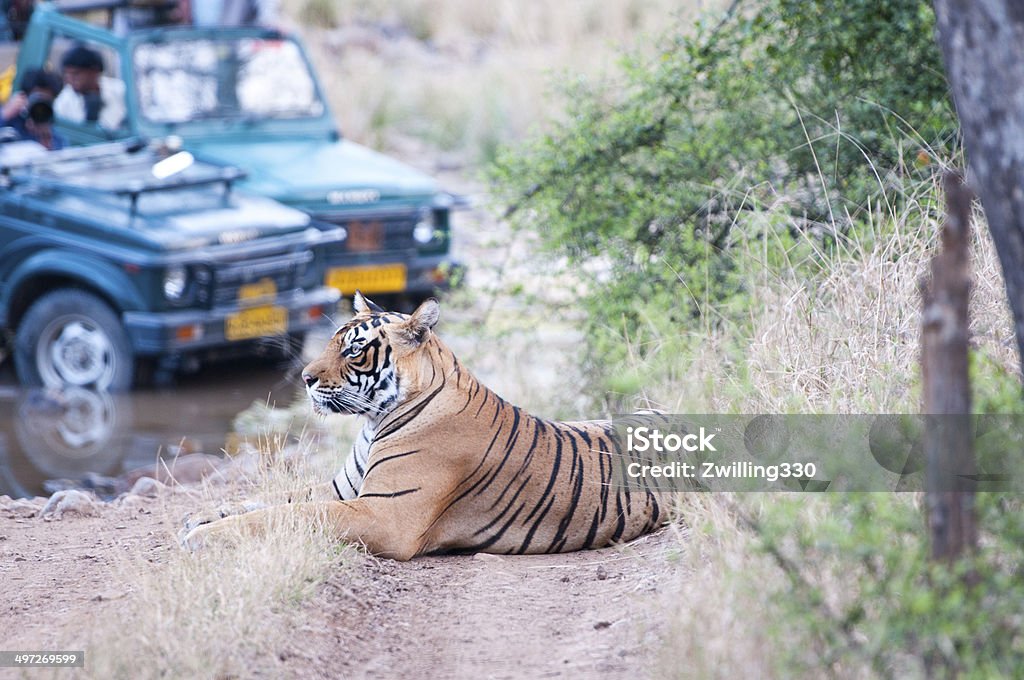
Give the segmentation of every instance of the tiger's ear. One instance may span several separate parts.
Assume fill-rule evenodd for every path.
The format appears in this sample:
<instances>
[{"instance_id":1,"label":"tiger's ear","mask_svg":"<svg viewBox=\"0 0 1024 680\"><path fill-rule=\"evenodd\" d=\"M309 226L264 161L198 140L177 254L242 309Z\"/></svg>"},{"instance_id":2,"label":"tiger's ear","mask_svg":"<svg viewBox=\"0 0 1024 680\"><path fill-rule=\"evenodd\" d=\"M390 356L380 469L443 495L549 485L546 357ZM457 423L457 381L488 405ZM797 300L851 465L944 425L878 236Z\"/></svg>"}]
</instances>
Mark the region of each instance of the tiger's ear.
<instances>
[{"instance_id":1,"label":"tiger's ear","mask_svg":"<svg viewBox=\"0 0 1024 680\"><path fill-rule=\"evenodd\" d=\"M364 296L362 294L358 289L353 296L353 309L357 314L361 314L375 312L379 313L386 311L375 303Z\"/></svg>"},{"instance_id":2,"label":"tiger's ear","mask_svg":"<svg viewBox=\"0 0 1024 680\"><path fill-rule=\"evenodd\" d=\"M439 319L440 307L438 301L434 298L429 298L420 305L404 323L401 332L404 339L411 344L418 345L424 341L430 331L437 323Z\"/></svg>"}]
</instances>

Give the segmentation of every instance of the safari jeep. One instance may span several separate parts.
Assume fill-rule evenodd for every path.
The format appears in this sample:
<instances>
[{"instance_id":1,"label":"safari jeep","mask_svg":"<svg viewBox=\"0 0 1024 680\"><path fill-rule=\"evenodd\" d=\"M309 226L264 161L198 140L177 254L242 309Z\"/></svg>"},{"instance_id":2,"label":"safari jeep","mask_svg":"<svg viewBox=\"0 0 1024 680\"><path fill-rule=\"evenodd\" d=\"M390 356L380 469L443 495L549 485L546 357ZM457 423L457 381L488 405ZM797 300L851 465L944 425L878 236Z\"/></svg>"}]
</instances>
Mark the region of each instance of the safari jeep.
<instances>
[{"instance_id":1,"label":"safari jeep","mask_svg":"<svg viewBox=\"0 0 1024 680\"><path fill-rule=\"evenodd\" d=\"M439 191L435 181L412 168L341 137L301 44L295 37L260 28L132 27L118 33L68 16L53 3L38 3L19 52L18 73L44 65L59 72L63 52L78 42L100 51L105 63L104 77L120 79L124 84L126 117L116 129L58 119L58 128L72 144L87 144L123 137L182 137L185 149L202 158L243 168L248 176L239 186L306 212L318 227L328 231L341 227L344 238L330 251L325 283L348 295L357 290L415 300L447 287L454 267L449 257L449 213L453 197ZM89 6L127 4L91 2Z\"/></svg>"},{"instance_id":2,"label":"safari jeep","mask_svg":"<svg viewBox=\"0 0 1024 680\"><path fill-rule=\"evenodd\" d=\"M244 175L236 169L197 161L190 154L139 142L119 142L47 152L32 141L0 144L0 326L12 333L15 369L22 384L125 389L157 370L167 372L205 358L295 346L337 303L339 292L323 285L326 249L333 247L340 235L311 227L308 215L263 197L245 195L234 188Z\"/></svg>"}]
</instances>

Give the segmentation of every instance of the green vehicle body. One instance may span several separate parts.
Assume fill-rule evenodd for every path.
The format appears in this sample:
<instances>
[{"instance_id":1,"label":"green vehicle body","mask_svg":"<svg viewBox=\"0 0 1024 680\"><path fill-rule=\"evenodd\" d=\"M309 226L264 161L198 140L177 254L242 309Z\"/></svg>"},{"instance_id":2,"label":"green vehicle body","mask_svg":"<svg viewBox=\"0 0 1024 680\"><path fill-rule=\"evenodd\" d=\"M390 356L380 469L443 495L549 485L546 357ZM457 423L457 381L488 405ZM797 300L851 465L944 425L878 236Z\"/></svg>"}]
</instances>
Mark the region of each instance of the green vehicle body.
<instances>
[{"instance_id":1,"label":"green vehicle body","mask_svg":"<svg viewBox=\"0 0 1024 680\"><path fill-rule=\"evenodd\" d=\"M281 345L283 338L300 339L334 309L340 293L323 285L327 253L340 235L312 227L308 215L267 198L249 195L234 188L242 173L232 168L197 162L167 180L154 180L149 170L170 152L125 141L40 153L26 161L10 161L10 149L29 142L0 146L0 326L15 332L14 356L22 382L125 389L139 376L131 372L122 381L50 380L24 372L19 360L31 362L37 349L21 337L26 316L45 295L59 293L86 294L116 315L116 326L103 329L110 337L123 333L130 352L116 359L133 363L150 358L172 370L184 359L244 353ZM227 332L232 318L269 309L280 322L272 329L255 327L249 334ZM180 274L180 294L169 295L167 280Z\"/></svg>"},{"instance_id":2,"label":"green vehicle body","mask_svg":"<svg viewBox=\"0 0 1024 680\"><path fill-rule=\"evenodd\" d=\"M16 73L45 66L57 71L60 64L48 63L55 37L91 43L117 55L126 92L126 118L122 129L112 132L93 125L56 120L57 129L73 145L93 144L120 137L163 138L172 135L183 139L183 147L200 158L241 168L248 174L239 186L254 194L268 197L309 214L316 226L328 231L341 227L343 236L362 229L364 239L342 239L328 255L327 271L397 266L405 272L403 284L391 283L389 290L378 290L371 279L358 286L366 292L394 293L413 300L447 287L457 266L450 258L450 211L453 201L432 178L400 162L341 137L324 97L322 88L299 40L257 27L229 28L158 27L129 31L124 36L63 14L49 2L38 3L19 51ZM135 65L138 51L208 41L227 44L259 40L285 43L310 80L313 107L299 116L215 116L197 120L154 120L146 116L140 88L145 88L145 77ZM349 295L360 276L346 277L349 287L342 292Z\"/></svg>"}]
</instances>

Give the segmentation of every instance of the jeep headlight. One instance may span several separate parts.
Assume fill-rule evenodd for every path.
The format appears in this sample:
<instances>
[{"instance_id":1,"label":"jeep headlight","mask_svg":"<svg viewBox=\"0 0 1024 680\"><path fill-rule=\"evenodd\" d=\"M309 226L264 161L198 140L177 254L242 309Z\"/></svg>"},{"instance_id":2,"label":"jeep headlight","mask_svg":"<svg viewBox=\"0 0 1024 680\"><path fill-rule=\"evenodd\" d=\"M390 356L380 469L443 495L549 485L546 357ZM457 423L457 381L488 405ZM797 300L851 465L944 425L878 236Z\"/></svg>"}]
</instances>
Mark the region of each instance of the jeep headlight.
<instances>
[{"instance_id":1,"label":"jeep headlight","mask_svg":"<svg viewBox=\"0 0 1024 680\"><path fill-rule=\"evenodd\" d=\"M163 282L163 291L167 300L174 302L180 301L184 295L186 291L188 280L187 272L184 266L179 265L170 267L165 271Z\"/></svg>"},{"instance_id":2,"label":"jeep headlight","mask_svg":"<svg viewBox=\"0 0 1024 680\"><path fill-rule=\"evenodd\" d=\"M422 245L426 245L432 241L435 235L435 227L431 216L427 216L419 221L415 226L413 230L413 237L416 242Z\"/></svg>"},{"instance_id":3,"label":"jeep headlight","mask_svg":"<svg viewBox=\"0 0 1024 680\"><path fill-rule=\"evenodd\" d=\"M415 225L413 231L413 239L420 245L427 245L437 240L439 235L438 230L439 224L437 211L423 207L420 212L419 219Z\"/></svg>"}]
</instances>

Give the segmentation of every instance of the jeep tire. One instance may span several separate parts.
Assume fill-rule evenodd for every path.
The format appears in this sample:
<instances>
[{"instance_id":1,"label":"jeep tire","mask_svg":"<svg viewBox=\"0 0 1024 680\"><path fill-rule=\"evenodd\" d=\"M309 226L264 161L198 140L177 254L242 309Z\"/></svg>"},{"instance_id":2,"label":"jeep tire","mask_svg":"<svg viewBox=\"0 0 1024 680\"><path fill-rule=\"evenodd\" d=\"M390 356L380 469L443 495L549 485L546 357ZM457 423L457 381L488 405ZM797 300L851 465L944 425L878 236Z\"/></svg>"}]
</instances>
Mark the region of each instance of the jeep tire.
<instances>
[{"instance_id":1,"label":"jeep tire","mask_svg":"<svg viewBox=\"0 0 1024 680\"><path fill-rule=\"evenodd\" d=\"M69 385L121 392L131 388L134 376L134 358L128 337L116 313L100 298L84 290L64 288L43 295L31 305L17 326L14 351L15 368L20 381L25 386L59 387Z\"/></svg>"}]
</instances>

